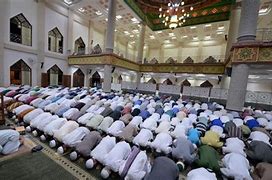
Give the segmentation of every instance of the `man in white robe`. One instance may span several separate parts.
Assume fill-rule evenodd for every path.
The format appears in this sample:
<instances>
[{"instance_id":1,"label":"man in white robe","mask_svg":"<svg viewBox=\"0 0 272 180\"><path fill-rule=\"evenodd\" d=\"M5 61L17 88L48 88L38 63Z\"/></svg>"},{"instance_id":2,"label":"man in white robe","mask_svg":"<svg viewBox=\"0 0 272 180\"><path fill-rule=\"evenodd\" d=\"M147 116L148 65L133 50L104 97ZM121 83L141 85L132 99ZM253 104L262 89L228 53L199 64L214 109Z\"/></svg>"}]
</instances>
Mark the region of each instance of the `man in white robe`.
<instances>
[{"instance_id":1,"label":"man in white robe","mask_svg":"<svg viewBox=\"0 0 272 180\"><path fill-rule=\"evenodd\" d=\"M20 140L20 135L17 131L13 130L0 130L0 154L2 154L7 155L15 152L19 150L18 149L21 143Z\"/></svg>"}]
</instances>

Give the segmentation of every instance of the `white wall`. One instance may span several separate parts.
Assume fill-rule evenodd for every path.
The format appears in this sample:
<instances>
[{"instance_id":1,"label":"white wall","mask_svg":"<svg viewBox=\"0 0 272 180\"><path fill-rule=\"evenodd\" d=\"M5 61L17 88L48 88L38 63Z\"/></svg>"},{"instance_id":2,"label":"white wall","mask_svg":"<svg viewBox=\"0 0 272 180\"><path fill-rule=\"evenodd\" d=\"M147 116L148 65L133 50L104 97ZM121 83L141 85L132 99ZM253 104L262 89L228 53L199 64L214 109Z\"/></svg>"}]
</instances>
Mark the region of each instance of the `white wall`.
<instances>
[{"instance_id":1,"label":"white wall","mask_svg":"<svg viewBox=\"0 0 272 180\"><path fill-rule=\"evenodd\" d=\"M69 74L70 74L70 68L72 67L69 67L67 61L65 60L59 60L59 59L57 60L53 58L47 57L45 57L44 64L42 71L42 72L46 73L48 69L49 69L56 64L62 71L64 75Z\"/></svg>"},{"instance_id":2,"label":"white wall","mask_svg":"<svg viewBox=\"0 0 272 180\"><path fill-rule=\"evenodd\" d=\"M75 41L79 38L81 37L83 40L85 44L85 53L87 52L88 48L88 27L76 21L73 21L73 44L72 48L73 46L72 52L74 52L75 48Z\"/></svg>"},{"instance_id":3,"label":"white wall","mask_svg":"<svg viewBox=\"0 0 272 180\"><path fill-rule=\"evenodd\" d=\"M58 28L64 39L63 42L63 54L66 55L67 53L67 49L68 31L67 33L68 25L68 17L61 14L47 7L45 9L45 47L45 52L48 52L54 54L60 54L58 53L48 51L48 32L55 28L56 27Z\"/></svg>"},{"instance_id":4,"label":"white wall","mask_svg":"<svg viewBox=\"0 0 272 180\"><path fill-rule=\"evenodd\" d=\"M103 32L101 32L93 27L92 26L93 30L93 46L96 46L98 43L103 51L104 43L104 36Z\"/></svg>"},{"instance_id":5,"label":"white wall","mask_svg":"<svg viewBox=\"0 0 272 180\"><path fill-rule=\"evenodd\" d=\"M27 53L11 50L5 49L4 52L4 62L3 66L5 67L3 76L5 77L4 80L4 84L5 86L9 86L10 84L10 66L17 62L17 61L21 59L31 68L32 72L32 84L33 86L37 85L37 80L35 75L37 74L37 69L40 65L37 63L37 56L33 54Z\"/></svg>"}]
</instances>

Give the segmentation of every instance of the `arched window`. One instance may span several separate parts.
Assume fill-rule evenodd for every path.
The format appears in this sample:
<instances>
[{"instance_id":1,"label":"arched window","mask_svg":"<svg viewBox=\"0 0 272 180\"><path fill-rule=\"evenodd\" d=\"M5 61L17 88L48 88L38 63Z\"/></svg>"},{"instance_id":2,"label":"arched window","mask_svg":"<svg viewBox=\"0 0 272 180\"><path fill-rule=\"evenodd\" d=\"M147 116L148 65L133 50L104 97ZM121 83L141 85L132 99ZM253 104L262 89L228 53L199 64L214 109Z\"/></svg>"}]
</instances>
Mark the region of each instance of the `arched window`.
<instances>
[{"instance_id":1,"label":"arched window","mask_svg":"<svg viewBox=\"0 0 272 180\"><path fill-rule=\"evenodd\" d=\"M75 53L81 55L85 54L85 44L82 38L81 37L79 38L75 41Z\"/></svg>"},{"instance_id":2,"label":"arched window","mask_svg":"<svg viewBox=\"0 0 272 180\"><path fill-rule=\"evenodd\" d=\"M63 73L60 68L56 65L52 66L47 72L48 76L48 79L49 85L62 85Z\"/></svg>"},{"instance_id":3,"label":"arched window","mask_svg":"<svg viewBox=\"0 0 272 180\"><path fill-rule=\"evenodd\" d=\"M153 78L149 79L147 83L156 84L157 84L156 80L152 77Z\"/></svg>"},{"instance_id":4,"label":"arched window","mask_svg":"<svg viewBox=\"0 0 272 180\"><path fill-rule=\"evenodd\" d=\"M22 45L32 46L32 26L25 17L22 13L15 16L10 19L10 41L15 43L24 44Z\"/></svg>"},{"instance_id":5,"label":"arched window","mask_svg":"<svg viewBox=\"0 0 272 180\"><path fill-rule=\"evenodd\" d=\"M163 83L164 84L169 85L173 85L172 81L171 80L167 78Z\"/></svg>"},{"instance_id":6,"label":"arched window","mask_svg":"<svg viewBox=\"0 0 272 180\"><path fill-rule=\"evenodd\" d=\"M48 36L48 50L53 52L62 53L63 53L63 37L59 30L55 27L53 30L49 31Z\"/></svg>"},{"instance_id":7,"label":"arched window","mask_svg":"<svg viewBox=\"0 0 272 180\"><path fill-rule=\"evenodd\" d=\"M19 60L10 67L10 83L16 85L23 85L21 84L27 85L31 85L31 69L23 60Z\"/></svg>"},{"instance_id":8,"label":"arched window","mask_svg":"<svg viewBox=\"0 0 272 180\"><path fill-rule=\"evenodd\" d=\"M205 81L201 84L200 83L200 87L205 87L212 88L213 86L213 84L212 84L207 80Z\"/></svg>"},{"instance_id":9,"label":"arched window","mask_svg":"<svg viewBox=\"0 0 272 180\"><path fill-rule=\"evenodd\" d=\"M122 76L120 75L119 74L118 80L118 84L121 84L123 80Z\"/></svg>"},{"instance_id":10,"label":"arched window","mask_svg":"<svg viewBox=\"0 0 272 180\"><path fill-rule=\"evenodd\" d=\"M73 86L76 87L83 87L84 85L84 73L80 70L82 69L78 69L73 75Z\"/></svg>"}]
</instances>

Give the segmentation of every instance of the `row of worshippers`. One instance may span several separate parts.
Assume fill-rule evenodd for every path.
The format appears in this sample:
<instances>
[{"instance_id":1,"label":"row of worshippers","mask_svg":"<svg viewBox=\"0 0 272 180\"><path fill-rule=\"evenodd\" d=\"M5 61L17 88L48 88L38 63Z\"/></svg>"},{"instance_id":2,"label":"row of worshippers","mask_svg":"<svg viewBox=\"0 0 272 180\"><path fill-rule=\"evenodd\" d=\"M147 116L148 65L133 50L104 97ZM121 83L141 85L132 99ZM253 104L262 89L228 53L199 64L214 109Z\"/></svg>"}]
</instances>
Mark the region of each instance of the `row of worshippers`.
<instances>
[{"instance_id":1,"label":"row of worshippers","mask_svg":"<svg viewBox=\"0 0 272 180\"><path fill-rule=\"evenodd\" d=\"M231 177L237 177L250 178L248 167L249 167L246 155L255 161L264 162L271 161L260 156L264 155L263 150L267 153L271 153L270 140L270 134L263 127L269 130L271 118L271 114L258 111L253 111L247 108L241 116L235 112L228 112L224 110L222 106L215 104L210 105L203 103L202 105L183 102L184 101L173 101L166 99L162 101L158 98L153 99L147 96L129 96L133 105L130 112L133 117L126 127L132 124L141 127L141 131L133 140L144 131L149 133L142 133L142 137L151 136L150 130L158 134L153 142L145 143L154 148L159 152L163 152L166 154L172 153L173 158L188 164L195 162L201 167L205 167L214 170L214 172L221 172L225 175ZM57 133L55 139L71 147L81 141L82 143L88 131L82 127L80 131L77 123L73 121L68 121L71 125L64 128ZM95 103L88 108L83 116L89 113L93 113L93 115L89 114L90 119L102 119L93 123L97 128L106 119L114 120L114 123L121 119L122 111L126 108L120 108L116 118L117 111L113 108L110 115L114 114L115 116L106 116L105 118L97 113L94 112L100 108L102 104L106 104L107 100L102 101L97 100L101 105ZM170 125L179 126L181 127L175 138L178 138L173 142L169 132L168 125L161 128L162 132L156 130L165 122L170 122ZM219 169L218 160L220 155L214 156L218 152L213 148L221 148L224 143L220 141L222 137L227 138L225 145L222 149L224 153L229 153L223 158L224 168ZM150 119L155 119L155 122L160 124L157 128L149 128L145 126L141 126ZM151 108L157 105L162 105L162 108L154 108L156 112L159 109L167 113L147 112L147 106L151 104ZM240 158L239 165L244 167L244 171L239 171L232 165L237 158ZM241 152L244 148L243 140L248 137L249 148L247 152ZM106 177L109 169L114 169L109 167L102 170L102 174ZM20 106L14 109L15 115L20 116L20 110ZM121 97L115 96L117 103L111 102L107 102L110 104L115 104L116 108L118 107L118 99ZM198 150L199 158L196 158L195 148L201 144ZM120 98L119 102L123 103L123 106L126 105L124 98ZM47 122L53 123L54 116L48 114L52 119ZM65 139L63 135L67 135L67 143L64 143ZM94 164L92 160L87 160L88 164ZM122 133L121 129L125 129L124 125L118 132ZM119 135L107 132L109 135ZM72 137L77 137L73 143ZM75 151L72 156L77 156ZM25 115L31 115L31 111ZM73 134L69 136L68 131ZM140 106L147 102L145 106ZM122 140L127 140L124 136ZM179 110L175 113L173 113L177 109ZM47 118L41 118L42 121ZM141 123L132 123L133 121ZM120 127L116 125L117 130ZM180 163L182 167L185 164ZM104 109L101 113L107 108L105 106ZM144 116L149 113L151 115ZM85 131L85 135L81 134ZM132 103L128 101L127 104ZM175 115L170 116L171 113ZM141 140L145 138L138 138ZM72 131L78 129L78 131ZM57 150L61 151L61 148Z\"/></svg>"}]
</instances>

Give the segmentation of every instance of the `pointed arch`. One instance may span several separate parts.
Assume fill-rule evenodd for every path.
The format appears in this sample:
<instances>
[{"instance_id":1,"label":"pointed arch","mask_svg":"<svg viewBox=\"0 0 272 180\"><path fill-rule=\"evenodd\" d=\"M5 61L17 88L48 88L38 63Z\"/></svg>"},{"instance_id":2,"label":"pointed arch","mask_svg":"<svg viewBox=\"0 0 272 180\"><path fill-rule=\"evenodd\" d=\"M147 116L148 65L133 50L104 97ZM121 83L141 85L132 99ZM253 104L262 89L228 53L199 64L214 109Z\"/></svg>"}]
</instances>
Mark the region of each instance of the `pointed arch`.
<instances>
[{"instance_id":1,"label":"pointed arch","mask_svg":"<svg viewBox=\"0 0 272 180\"><path fill-rule=\"evenodd\" d=\"M120 75L119 74L118 80L118 84L121 84L123 80L122 76Z\"/></svg>"},{"instance_id":2,"label":"pointed arch","mask_svg":"<svg viewBox=\"0 0 272 180\"><path fill-rule=\"evenodd\" d=\"M16 85L23 85L21 84L27 85L31 85L32 73L32 71L30 67L21 59L10 66L10 83Z\"/></svg>"},{"instance_id":3,"label":"pointed arch","mask_svg":"<svg viewBox=\"0 0 272 180\"><path fill-rule=\"evenodd\" d=\"M153 78L149 79L147 83L156 84L157 84L156 80L152 77Z\"/></svg>"},{"instance_id":4,"label":"pointed arch","mask_svg":"<svg viewBox=\"0 0 272 180\"><path fill-rule=\"evenodd\" d=\"M21 13L11 18L10 19L10 41L15 43L24 44L22 45L32 46L32 26L23 14L24 13Z\"/></svg>"},{"instance_id":5,"label":"pointed arch","mask_svg":"<svg viewBox=\"0 0 272 180\"><path fill-rule=\"evenodd\" d=\"M76 70L73 74L73 86L76 87L83 87L84 85L84 80L85 76L81 69L79 68L78 67L77 72Z\"/></svg>"},{"instance_id":6,"label":"pointed arch","mask_svg":"<svg viewBox=\"0 0 272 180\"><path fill-rule=\"evenodd\" d=\"M92 76L90 79L90 86L92 87L96 87L100 88L102 84L102 80L100 74L96 71Z\"/></svg>"},{"instance_id":7,"label":"pointed arch","mask_svg":"<svg viewBox=\"0 0 272 180\"><path fill-rule=\"evenodd\" d=\"M63 53L63 36L57 27L55 27L55 28L49 31L48 34L48 50L52 52Z\"/></svg>"},{"instance_id":8,"label":"pointed arch","mask_svg":"<svg viewBox=\"0 0 272 180\"><path fill-rule=\"evenodd\" d=\"M63 81L63 73L61 69L55 64L56 65L53 65L49 70L48 68L47 73L49 85L61 85L63 84L62 79Z\"/></svg>"},{"instance_id":9,"label":"pointed arch","mask_svg":"<svg viewBox=\"0 0 272 180\"><path fill-rule=\"evenodd\" d=\"M75 40L75 53L79 55L81 55L85 54L86 45L85 44L82 38L80 36L79 38Z\"/></svg>"},{"instance_id":10,"label":"pointed arch","mask_svg":"<svg viewBox=\"0 0 272 180\"><path fill-rule=\"evenodd\" d=\"M162 83L168 85L173 85L172 81L168 78Z\"/></svg>"},{"instance_id":11,"label":"pointed arch","mask_svg":"<svg viewBox=\"0 0 272 180\"><path fill-rule=\"evenodd\" d=\"M214 85L207 80L205 81L201 84L200 83L200 87L207 87L212 88L213 86Z\"/></svg>"},{"instance_id":12,"label":"pointed arch","mask_svg":"<svg viewBox=\"0 0 272 180\"><path fill-rule=\"evenodd\" d=\"M181 84L181 94L183 91L183 87L186 86L191 86L191 84L186 78Z\"/></svg>"}]
</instances>

